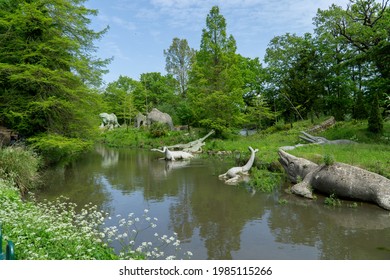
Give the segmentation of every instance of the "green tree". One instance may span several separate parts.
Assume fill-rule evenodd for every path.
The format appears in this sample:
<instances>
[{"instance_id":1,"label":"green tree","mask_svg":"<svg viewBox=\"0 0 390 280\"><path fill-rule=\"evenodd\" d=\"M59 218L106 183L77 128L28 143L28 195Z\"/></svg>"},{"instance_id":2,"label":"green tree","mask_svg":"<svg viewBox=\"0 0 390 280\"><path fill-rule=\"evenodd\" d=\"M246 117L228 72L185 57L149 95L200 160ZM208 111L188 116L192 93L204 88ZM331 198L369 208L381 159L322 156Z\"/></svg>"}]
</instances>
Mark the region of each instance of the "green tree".
<instances>
[{"instance_id":1,"label":"green tree","mask_svg":"<svg viewBox=\"0 0 390 280\"><path fill-rule=\"evenodd\" d=\"M188 80L188 76L193 60L195 53L193 49L189 47L187 40L185 39L174 38L171 45L168 50L164 50L164 54L166 58L166 68L167 72L175 77L178 82L179 87L179 91L183 98L186 96Z\"/></svg>"},{"instance_id":2,"label":"green tree","mask_svg":"<svg viewBox=\"0 0 390 280\"><path fill-rule=\"evenodd\" d=\"M104 94L104 100L108 106L108 113L115 113L120 121L124 122L127 126L131 123L131 119L136 115L136 110L134 102L134 94L141 89L141 83L130 78L125 76L120 76L117 81L112 82L108 84L106 88Z\"/></svg>"},{"instance_id":3,"label":"green tree","mask_svg":"<svg viewBox=\"0 0 390 280\"><path fill-rule=\"evenodd\" d=\"M318 112L320 109L320 98L323 94L324 86L322 80L322 71L319 62L319 58L316 47L313 41L311 34L307 33L302 37L288 33L282 36L277 36L272 39L266 51L265 62L268 64L267 69L267 98L270 104L273 104L286 120L292 121L296 119L301 119L305 118L314 111Z\"/></svg>"},{"instance_id":4,"label":"green tree","mask_svg":"<svg viewBox=\"0 0 390 280\"><path fill-rule=\"evenodd\" d=\"M69 137L81 137L91 126L98 109L97 97L87 86L99 85L104 68L110 60L103 60L92 57L95 50L93 43L103 35L106 29L100 32L96 32L89 28L90 17L97 15L97 11L86 8L83 0L1 0L0 6L0 108L1 122L27 136L43 132L57 133Z\"/></svg>"},{"instance_id":5,"label":"green tree","mask_svg":"<svg viewBox=\"0 0 390 280\"><path fill-rule=\"evenodd\" d=\"M243 100L244 86L241 70L238 63L240 58L236 55L236 43L232 35L227 36L225 19L219 12L219 7L213 6L206 18L206 27L202 32L202 36L200 49L196 54L196 58L192 68L189 87L189 97L191 104L194 109L194 117L200 125L208 129L212 128L216 130L216 134L220 135L224 132L229 131L243 122L243 110L244 104Z\"/></svg>"},{"instance_id":6,"label":"green tree","mask_svg":"<svg viewBox=\"0 0 390 280\"><path fill-rule=\"evenodd\" d=\"M351 0L346 10L343 10L340 6L333 5L327 10L323 11L319 10L317 15L316 24L318 29L322 30L321 34L329 34L328 37L334 37L333 42L346 46L348 50L343 58L343 64L351 68L358 78L354 80L358 91L364 89L372 101L379 97L379 102L373 102L371 106L378 106L378 108L371 108L370 112L379 111L379 107L384 99L384 93L389 91L390 77L390 55L388 55L390 49L389 36L390 16L388 4L388 0L379 3L373 0ZM369 118L369 127L379 127L381 114L376 118ZM370 121L377 121L377 124L371 124Z\"/></svg>"}]
</instances>

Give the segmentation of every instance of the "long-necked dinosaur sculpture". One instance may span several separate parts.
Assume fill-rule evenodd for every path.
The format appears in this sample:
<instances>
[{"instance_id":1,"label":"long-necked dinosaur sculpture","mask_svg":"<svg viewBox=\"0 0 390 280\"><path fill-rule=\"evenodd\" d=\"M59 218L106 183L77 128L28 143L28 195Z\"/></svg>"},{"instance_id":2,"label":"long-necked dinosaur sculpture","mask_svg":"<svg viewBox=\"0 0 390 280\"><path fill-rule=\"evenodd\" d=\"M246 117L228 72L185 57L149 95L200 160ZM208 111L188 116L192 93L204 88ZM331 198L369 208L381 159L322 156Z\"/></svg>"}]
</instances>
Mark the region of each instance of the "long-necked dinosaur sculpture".
<instances>
[{"instance_id":1,"label":"long-necked dinosaur sculpture","mask_svg":"<svg viewBox=\"0 0 390 280\"><path fill-rule=\"evenodd\" d=\"M258 149L253 149L252 147L248 147L251 152L251 155L249 159L245 165L240 167L233 167L229 169L226 173L219 175L219 178L225 180L225 183L230 184L234 184L241 180L243 175L248 175L248 172L251 168L254 162L256 152L258 152Z\"/></svg>"}]
</instances>

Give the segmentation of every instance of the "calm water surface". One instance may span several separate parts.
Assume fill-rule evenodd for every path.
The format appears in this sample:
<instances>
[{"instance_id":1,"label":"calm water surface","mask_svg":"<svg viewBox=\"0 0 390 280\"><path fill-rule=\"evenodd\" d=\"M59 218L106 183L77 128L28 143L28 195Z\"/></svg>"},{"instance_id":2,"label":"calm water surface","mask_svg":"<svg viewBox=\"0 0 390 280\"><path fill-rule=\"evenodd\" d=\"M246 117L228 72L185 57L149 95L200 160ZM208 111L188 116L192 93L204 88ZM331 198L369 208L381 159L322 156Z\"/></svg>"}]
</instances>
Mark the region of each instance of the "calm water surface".
<instances>
[{"instance_id":1,"label":"calm water surface","mask_svg":"<svg viewBox=\"0 0 390 280\"><path fill-rule=\"evenodd\" d=\"M145 209L149 210L149 216L158 218L158 226L144 233L140 241L151 241L155 232L171 236L175 231L181 241L182 250L193 252L192 259L299 259L303 260L316 259L390 259L390 212L370 204L360 204L355 208L346 207L351 202L343 202L343 207L334 208L325 206L321 196L315 201L310 201L288 194L281 185L273 194L253 193L243 186L239 187L226 185L218 179L218 175L223 173L233 165L216 157L208 159L197 158L187 162L166 162L159 159L163 154L141 150L121 149L112 149L97 146L96 151L88 154L64 168L58 168L48 171L46 178L46 188L39 196L50 200L62 195L68 197L80 206L91 202L110 214L113 219L107 221L107 225L117 224L117 215L127 216L130 212L140 217ZM279 203L280 199L288 201L284 204Z\"/></svg>"}]
</instances>

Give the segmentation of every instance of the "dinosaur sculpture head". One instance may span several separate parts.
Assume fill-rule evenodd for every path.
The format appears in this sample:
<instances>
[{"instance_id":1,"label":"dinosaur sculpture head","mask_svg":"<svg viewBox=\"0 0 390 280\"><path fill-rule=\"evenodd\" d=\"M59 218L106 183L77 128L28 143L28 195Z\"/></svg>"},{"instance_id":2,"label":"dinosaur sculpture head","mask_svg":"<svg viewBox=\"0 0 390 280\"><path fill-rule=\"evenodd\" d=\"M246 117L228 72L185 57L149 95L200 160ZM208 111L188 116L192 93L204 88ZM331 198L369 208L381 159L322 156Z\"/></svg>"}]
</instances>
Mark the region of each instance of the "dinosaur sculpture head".
<instances>
[{"instance_id":1,"label":"dinosaur sculpture head","mask_svg":"<svg viewBox=\"0 0 390 280\"><path fill-rule=\"evenodd\" d=\"M279 156L279 161L285 170L288 176L289 180L293 183L298 183L299 179L303 180L307 174L315 169L318 165L310 161L303 158L299 158L287 153L281 149L280 148L278 152Z\"/></svg>"}]
</instances>

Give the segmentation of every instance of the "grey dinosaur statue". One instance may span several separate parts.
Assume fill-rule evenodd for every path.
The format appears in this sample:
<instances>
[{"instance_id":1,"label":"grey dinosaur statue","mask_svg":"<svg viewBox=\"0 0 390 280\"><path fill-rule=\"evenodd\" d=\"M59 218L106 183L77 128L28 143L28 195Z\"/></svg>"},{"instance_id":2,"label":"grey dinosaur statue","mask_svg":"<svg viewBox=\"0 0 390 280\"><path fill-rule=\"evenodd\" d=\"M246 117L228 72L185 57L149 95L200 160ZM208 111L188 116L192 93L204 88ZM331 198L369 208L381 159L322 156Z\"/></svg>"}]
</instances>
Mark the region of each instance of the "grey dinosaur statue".
<instances>
[{"instance_id":1,"label":"grey dinosaur statue","mask_svg":"<svg viewBox=\"0 0 390 280\"><path fill-rule=\"evenodd\" d=\"M299 136L301 139L306 141L310 143L319 144L356 144L356 142L351 140L345 139L331 140L325 139L327 138L321 137L313 136L306 132L302 131L300 133L304 135Z\"/></svg>"},{"instance_id":2,"label":"grey dinosaur statue","mask_svg":"<svg viewBox=\"0 0 390 280\"><path fill-rule=\"evenodd\" d=\"M169 129L174 130L174 127L172 119L170 115L166 113L160 111L156 108L154 108L147 114L146 119L146 121L147 125L151 125L153 123L157 122L166 124L171 128Z\"/></svg>"},{"instance_id":3,"label":"grey dinosaur statue","mask_svg":"<svg viewBox=\"0 0 390 280\"><path fill-rule=\"evenodd\" d=\"M139 112L138 112L135 118L135 127L138 128L142 126L145 126L146 124L146 116Z\"/></svg>"},{"instance_id":4,"label":"grey dinosaur statue","mask_svg":"<svg viewBox=\"0 0 390 280\"><path fill-rule=\"evenodd\" d=\"M103 128L107 127L108 129L112 129L120 126L118 122L117 117L114 113L109 114L107 113L100 113L99 115L102 120L102 125L101 123L100 127Z\"/></svg>"},{"instance_id":5,"label":"grey dinosaur statue","mask_svg":"<svg viewBox=\"0 0 390 280\"><path fill-rule=\"evenodd\" d=\"M293 156L280 149L279 152L279 160L288 175L290 181L297 184L293 185L291 190L295 194L309 198L313 198L312 194L313 190L326 194L334 194L339 197L344 198L375 203L386 210L390 210L390 180L380 175L357 167L342 163L337 162L330 165L318 165L307 160ZM300 183L298 179L299 176L302 180Z\"/></svg>"},{"instance_id":6,"label":"grey dinosaur statue","mask_svg":"<svg viewBox=\"0 0 390 280\"><path fill-rule=\"evenodd\" d=\"M258 149L254 149L250 146L247 148L251 151L251 155L249 159L245 165L240 167L233 167L229 169L226 173L219 175L219 179L225 180L225 183L230 184L234 184L239 182L245 175L249 175L248 173L254 163L255 155L258 151Z\"/></svg>"}]
</instances>

